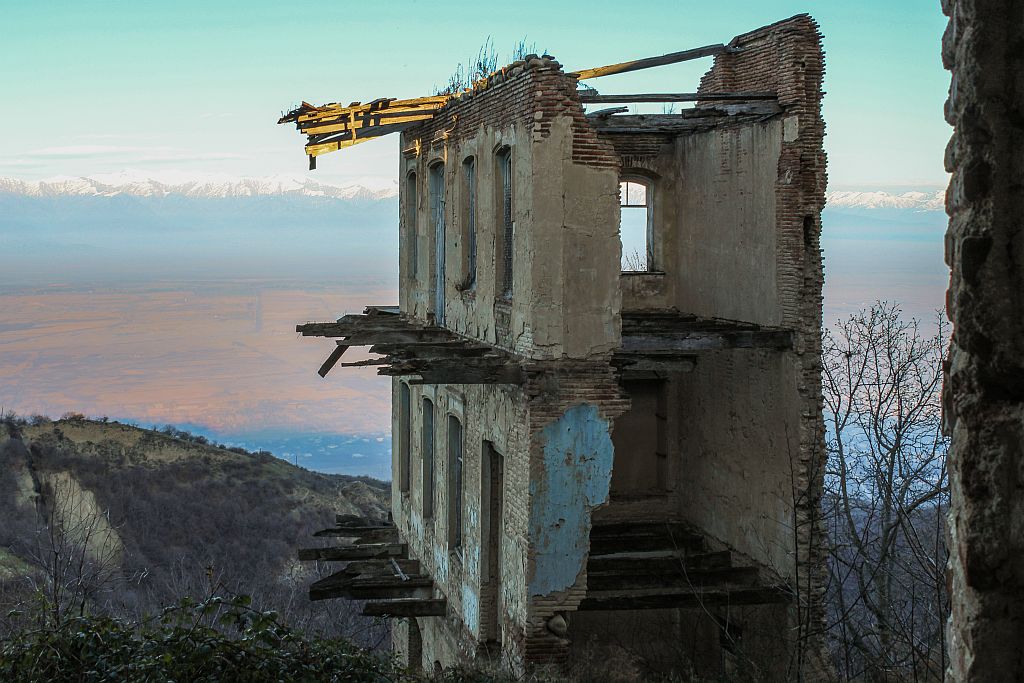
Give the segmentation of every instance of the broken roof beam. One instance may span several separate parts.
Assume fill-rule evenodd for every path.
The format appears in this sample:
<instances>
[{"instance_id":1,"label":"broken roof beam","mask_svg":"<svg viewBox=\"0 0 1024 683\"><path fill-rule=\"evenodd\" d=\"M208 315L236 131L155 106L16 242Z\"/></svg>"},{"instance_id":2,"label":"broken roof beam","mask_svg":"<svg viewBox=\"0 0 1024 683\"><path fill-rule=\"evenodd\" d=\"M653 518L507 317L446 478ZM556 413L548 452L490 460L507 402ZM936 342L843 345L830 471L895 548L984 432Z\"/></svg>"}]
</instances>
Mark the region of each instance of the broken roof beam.
<instances>
[{"instance_id":1,"label":"broken roof beam","mask_svg":"<svg viewBox=\"0 0 1024 683\"><path fill-rule=\"evenodd\" d=\"M381 543L376 544L299 549L297 558L301 561L347 561L377 559L393 557L406 559L408 550L406 543Z\"/></svg>"},{"instance_id":2,"label":"broken roof beam","mask_svg":"<svg viewBox=\"0 0 1024 683\"><path fill-rule=\"evenodd\" d=\"M581 70L574 73L578 80L582 80L616 74L625 73L648 68L672 64L695 59L722 54L741 52L740 48L733 47L722 44L714 44L688 50L599 67Z\"/></svg>"},{"instance_id":3,"label":"broken roof beam","mask_svg":"<svg viewBox=\"0 0 1024 683\"><path fill-rule=\"evenodd\" d=\"M386 617L417 617L446 616L447 610L447 601L443 598L430 598L426 599L409 598L403 599L376 601L369 601L364 604L362 612L363 616Z\"/></svg>"},{"instance_id":4,"label":"broken roof beam","mask_svg":"<svg viewBox=\"0 0 1024 683\"><path fill-rule=\"evenodd\" d=\"M750 92L694 93L655 93L603 95L599 94L581 93L580 100L582 104L601 103L626 103L649 102L655 103L664 102L728 101L750 101L777 100L777 94L773 92L761 91Z\"/></svg>"},{"instance_id":5,"label":"broken roof beam","mask_svg":"<svg viewBox=\"0 0 1024 683\"><path fill-rule=\"evenodd\" d=\"M284 115L278 120L279 124L294 122L299 131L307 135L305 150L310 159L310 169L314 169L317 156L342 149L376 137L403 130L431 117L449 100L450 96L435 96L404 100L381 98L366 104L355 102L348 106L334 103L318 107L305 102L299 107Z\"/></svg>"}]
</instances>

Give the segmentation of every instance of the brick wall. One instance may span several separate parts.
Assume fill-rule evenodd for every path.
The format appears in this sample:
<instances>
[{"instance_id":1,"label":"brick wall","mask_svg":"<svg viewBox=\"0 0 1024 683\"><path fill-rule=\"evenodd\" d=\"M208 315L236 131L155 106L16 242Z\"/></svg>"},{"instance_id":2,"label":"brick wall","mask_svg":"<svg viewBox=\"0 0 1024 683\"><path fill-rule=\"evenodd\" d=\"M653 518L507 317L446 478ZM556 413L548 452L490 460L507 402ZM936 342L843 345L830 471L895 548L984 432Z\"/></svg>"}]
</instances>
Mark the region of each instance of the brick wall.
<instances>
[{"instance_id":1,"label":"brick wall","mask_svg":"<svg viewBox=\"0 0 1024 683\"><path fill-rule=\"evenodd\" d=\"M799 393L803 404L799 432L799 457L794 494L797 510L800 615L799 622L807 653L819 661L807 663L812 667L825 667L820 634L823 625L824 531L819 520L825 456L821 395L820 356L823 275L820 248L821 217L827 174L823 147L824 125L821 110L824 57L818 25L809 15L800 15L734 38L732 44L744 50L736 54L719 55L699 86L702 92L775 91L786 118L796 116L796 127L790 124L783 140L776 185L776 227L779 236L777 281L783 323L797 332L795 351L799 359Z\"/></svg>"}]
</instances>

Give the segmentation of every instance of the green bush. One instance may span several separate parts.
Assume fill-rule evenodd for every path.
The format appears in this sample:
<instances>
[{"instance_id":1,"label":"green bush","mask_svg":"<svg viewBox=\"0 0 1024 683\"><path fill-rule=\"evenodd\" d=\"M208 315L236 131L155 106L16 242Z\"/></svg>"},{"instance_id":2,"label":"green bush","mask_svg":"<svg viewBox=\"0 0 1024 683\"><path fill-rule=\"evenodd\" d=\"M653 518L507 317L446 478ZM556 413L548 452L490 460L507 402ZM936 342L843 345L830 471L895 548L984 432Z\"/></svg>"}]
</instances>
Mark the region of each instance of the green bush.
<instances>
[{"instance_id":1,"label":"green bush","mask_svg":"<svg viewBox=\"0 0 1024 683\"><path fill-rule=\"evenodd\" d=\"M236 682L254 683L286 681L387 682L412 680L387 659L342 640L308 640L280 623L275 613L252 610L248 596L228 598L212 597L200 602L186 598L157 617L137 624L103 616L88 616L70 619L60 624L10 633L0 643L0 680L12 683L45 681L49 683L114 681L120 682Z\"/></svg>"}]
</instances>

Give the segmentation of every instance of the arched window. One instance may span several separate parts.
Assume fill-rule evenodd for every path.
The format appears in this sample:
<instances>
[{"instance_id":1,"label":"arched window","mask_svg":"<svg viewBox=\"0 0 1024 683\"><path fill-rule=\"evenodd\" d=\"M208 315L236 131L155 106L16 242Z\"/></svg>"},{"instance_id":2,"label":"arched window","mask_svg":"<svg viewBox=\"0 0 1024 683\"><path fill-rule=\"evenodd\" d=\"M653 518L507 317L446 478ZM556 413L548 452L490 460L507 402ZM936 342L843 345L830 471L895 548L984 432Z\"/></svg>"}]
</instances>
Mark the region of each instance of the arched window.
<instances>
[{"instance_id":1,"label":"arched window","mask_svg":"<svg viewBox=\"0 0 1024 683\"><path fill-rule=\"evenodd\" d=\"M463 474L464 470L463 453L463 429L461 421L455 415L449 415L447 428L448 442L448 464L449 484L448 488L449 506L449 513L448 518L450 547L454 550L461 550L463 537L464 497Z\"/></svg>"},{"instance_id":2,"label":"arched window","mask_svg":"<svg viewBox=\"0 0 1024 683\"><path fill-rule=\"evenodd\" d=\"M422 401L422 422L421 445L422 471L422 514L425 519L433 516L435 466L434 465L434 445L435 441L434 424L434 403L428 398L424 397Z\"/></svg>"},{"instance_id":3,"label":"arched window","mask_svg":"<svg viewBox=\"0 0 1024 683\"><path fill-rule=\"evenodd\" d=\"M417 279L419 255L418 244L419 236L417 216L417 176L416 172L410 172L406 179L406 232L409 243L409 271L413 279Z\"/></svg>"},{"instance_id":4,"label":"arched window","mask_svg":"<svg viewBox=\"0 0 1024 683\"><path fill-rule=\"evenodd\" d=\"M412 434L411 427L411 405L410 386L405 382L400 382L399 422L399 487L401 492L406 493L410 488L410 451Z\"/></svg>"},{"instance_id":5,"label":"arched window","mask_svg":"<svg viewBox=\"0 0 1024 683\"><path fill-rule=\"evenodd\" d=\"M429 182L430 228L433 232L434 254L434 260L433 279L431 285L433 296L435 323L442 326L444 322L446 267L445 184L445 167L443 162L437 162L429 167Z\"/></svg>"},{"instance_id":6,"label":"arched window","mask_svg":"<svg viewBox=\"0 0 1024 683\"><path fill-rule=\"evenodd\" d=\"M464 183L464 192L462 205L463 278L461 289L471 289L475 285L477 264L476 215L477 210L476 161L472 156L463 161Z\"/></svg>"},{"instance_id":7,"label":"arched window","mask_svg":"<svg viewBox=\"0 0 1024 683\"><path fill-rule=\"evenodd\" d=\"M496 203L498 224L497 229L497 242L498 246L496 264L498 272L498 290L502 299L511 299L513 291L513 252L514 236L512 170L511 148L503 147L496 154L497 172Z\"/></svg>"},{"instance_id":8,"label":"arched window","mask_svg":"<svg viewBox=\"0 0 1024 683\"><path fill-rule=\"evenodd\" d=\"M621 258L621 270L625 272L643 272L653 270L653 256L651 246L650 205L650 183L644 179L630 178L620 181L620 236L622 249Z\"/></svg>"}]
</instances>

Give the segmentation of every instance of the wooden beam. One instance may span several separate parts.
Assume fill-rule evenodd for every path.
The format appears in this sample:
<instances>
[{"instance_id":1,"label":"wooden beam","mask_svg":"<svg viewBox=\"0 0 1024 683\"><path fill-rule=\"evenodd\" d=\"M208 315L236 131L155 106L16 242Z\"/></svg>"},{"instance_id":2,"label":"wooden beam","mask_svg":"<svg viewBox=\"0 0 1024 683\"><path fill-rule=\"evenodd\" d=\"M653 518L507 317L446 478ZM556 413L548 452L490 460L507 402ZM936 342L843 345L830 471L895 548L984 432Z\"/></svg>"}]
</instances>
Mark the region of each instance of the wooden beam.
<instances>
[{"instance_id":1,"label":"wooden beam","mask_svg":"<svg viewBox=\"0 0 1024 683\"><path fill-rule=\"evenodd\" d=\"M377 543L389 543L398 541L398 533L397 529L387 527L364 531L360 533L354 533L342 527L338 528L323 529L314 533L313 537L344 537L357 539L354 545L363 545Z\"/></svg>"},{"instance_id":2,"label":"wooden beam","mask_svg":"<svg viewBox=\"0 0 1024 683\"><path fill-rule=\"evenodd\" d=\"M574 75L580 80L628 72L686 61L694 59L728 53L740 52L740 48L730 47L723 44L715 44L659 56L646 58L578 71Z\"/></svg>"},{"instance_id":3,"label":"wooden beam","mask_svg":"<svg viewBox=\"0 0 1024 683\"><path fill-rule=\"evenodd\" d=\"M657 352L661 351L688 352L729 349L750 348L776 350L785 350L793 347L793 333L786 330L703 330L695 329L687 332L670 332L633 334L624 332L622 336L622 350L626 352Z\"/></svg>"},{"instance_id":4,"label":"wooden beam","mask_svg":"<svg viewBox=\"0 0 1024 683\"><path fill-rule=\"evenodd\" d=\"M447 602L445 598L414 599L402 599L366 602L361 613L366 616L383 617L426 617L437 616L444 617L447 613Z\"/></svg>"},{"instance_id":5,"label":"wooden beam","mask_svg":"<svg viewBox=\"0 0 1024 683\"><path fill-rule=\"evenodd\" d=\"M374 544L302 549L298 550L298 560L303 561L344 561L363 560L392 557L403 558L407 557L407 545L403 543L383 543Z\"/></svg>"},{"instance_id":6,"label":"wooden beam","mask_svg":"<svg viewBox=\"0 0 1024 683\"><path fill-rule=\"evenodd\" d=\"M394 526L392 522L381 519L349 514L339 514L335 515L335 523L340 526L375 528L388 527Z\"/></svg>"},{"instance_id":7,"label":"wooden beam","mask_svg":"<svg viewBox=\"0 0 1024 683\"><path fill-rule=\"evenodd\" d=\"M324 362L318 370L318 373L322 378L325 377L336 364L349 347L344 345L339 344Z\"/></svg>"},{"instance_id":8,"label":"wooden beam","mask_svg":"<svg viewBox=\"0 0 1024 683\"><path fill-rule=\"evenodd\" d=\"M758 579L759 571L756 567L748 566L729 567L714 569L685 569L679 564L674 571L666 572L642 571L631 570L620 572L591 572L588 568L587 585L589 591L610 591L661 588L673 588L679 590L709 588L707 587L753 586Z\"/></svg>"},{"instance_id":9,"label":"wooden beam","mask_svg":"<svg viewBox=\"0 0 1024 683\"><path fill-rule=\"evenodd\" d=\"M667 572L678 571L682 568L695 571L726 568L731 566L732 560L731 552L726 550L701 553L665 553L652 556L649 554L641 559L634 557L610 555L606 556L592 556L588 558L587 568L588 573L617 572L635 572L639 566L648 571L659 572Z\"/></svg>"},{"instance_id":10,"label":"wooden beam","mask_svg":"<svg viewBox=\"0 0 1024 683\"><path fill-rule=\"evenodd\" d=\"M666 102L726 101L743 101L776 100L778 96L773 92L759 91L755 92L739 92L701 93L697 92L685 93L651 93L607 95L584 93L580 94L580 101L585 104L609 103Z\"/></svg>"},{"instance_id":11,"label":"wooden beam","mask_svg":"<svg viewBox=\"0 0 1024 683\"><path fill-rule=\"evenodd\" d=\"M395 575L394 564L404 573L408 575L415 575L421 572L420 561L415 559L399 559L391 557L368 560L353 561L348 563L345 568L348 571L359 574L370 575Z\"/></svg>"},{"instance_id":12,"label":"wooden beam","mask_svg":"<svg viewBox=\"0 0 1024 683\"><path fill-rule=\"evenodd\" d=\"M581 603L578 609L582 611L604 611L727 606L770 604L785 604L791 602L793 598L791 590L783 585L755 588L744 588L733 590L692 590L682 591L671 589L647 589L612 591L589 591Z\"/></svg>"}]
</instances>

